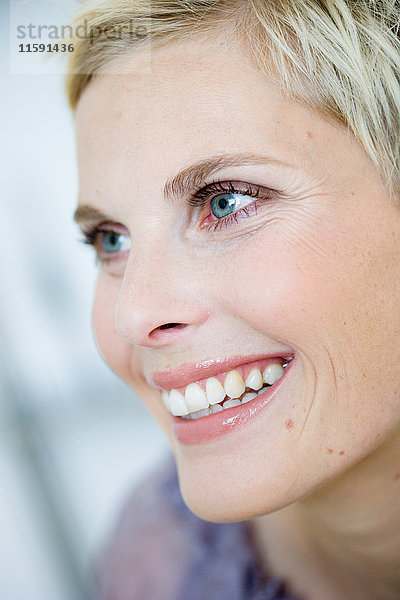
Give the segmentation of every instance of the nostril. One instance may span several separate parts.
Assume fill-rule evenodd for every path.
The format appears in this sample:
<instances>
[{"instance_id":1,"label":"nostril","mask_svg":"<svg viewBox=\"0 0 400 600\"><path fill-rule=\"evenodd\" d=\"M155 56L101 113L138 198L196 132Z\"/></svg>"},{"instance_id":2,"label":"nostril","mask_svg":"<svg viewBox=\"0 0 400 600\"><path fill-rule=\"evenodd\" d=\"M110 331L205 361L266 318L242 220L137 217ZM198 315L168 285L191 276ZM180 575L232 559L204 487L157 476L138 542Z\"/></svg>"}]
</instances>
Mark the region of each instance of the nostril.
<instances>
[{"instance_id":1,"label":"nostril","mask_svg":"<svg viewBox=\"0 0 400 600\"><path fill-rule=\"evenodd\" d=\"M181 328L185 326L184 324L180 323L168 323L156 328L160 330L161 330L173 328Z\"/></svg>"},{"instance_id":2,"label":"nostril","mask_svg":"<svg viewBox=\"0 0 400 600\"><path fill-rule=\"evenodd\" d=\"M149 337L151 340L165 343L169 343L175 340L180 331L187 327L187 323L175 323L171 322L159 326L150 332ZM172 331L170 333L166 333L167 329Z\"/></svg>"}]
</instances>

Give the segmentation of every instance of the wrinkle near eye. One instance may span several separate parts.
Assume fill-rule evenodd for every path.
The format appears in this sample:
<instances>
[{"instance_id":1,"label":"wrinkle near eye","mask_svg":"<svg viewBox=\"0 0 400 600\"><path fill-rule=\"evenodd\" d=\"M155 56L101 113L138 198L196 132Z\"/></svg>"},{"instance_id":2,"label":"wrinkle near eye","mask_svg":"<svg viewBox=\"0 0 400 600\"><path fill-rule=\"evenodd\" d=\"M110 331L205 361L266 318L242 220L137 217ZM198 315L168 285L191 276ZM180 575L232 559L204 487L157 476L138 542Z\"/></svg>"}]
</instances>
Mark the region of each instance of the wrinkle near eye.
<instances>
[{"instance_id":1,"label":"wrinkle near eye","mask_svg":"<svg viewBox=\"0 0 400 600\"><path fill-rule=\"evenodd\" d=\"M301 201L292 203L290 207L282 207L282 209L277 211L276 218L280 220L282 240L293 247L317 258L330 261L335 259L337 248L330 224L332 218L325 209L321 205L323 201L316 197L311 200L308 199L302 203Z\"/></svg>"}]
</instances>

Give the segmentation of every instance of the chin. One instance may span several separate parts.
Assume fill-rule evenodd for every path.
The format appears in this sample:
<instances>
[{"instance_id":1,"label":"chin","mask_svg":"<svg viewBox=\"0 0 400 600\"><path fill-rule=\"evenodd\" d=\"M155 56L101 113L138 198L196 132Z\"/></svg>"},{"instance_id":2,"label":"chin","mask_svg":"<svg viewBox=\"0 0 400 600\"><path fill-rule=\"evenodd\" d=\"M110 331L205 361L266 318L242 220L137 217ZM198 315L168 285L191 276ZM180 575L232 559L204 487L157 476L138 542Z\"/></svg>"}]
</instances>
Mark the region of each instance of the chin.
<instances>
[{"instance_id":1,"label":"chin","mask_svg":"<svg viewBox=\"0 0 400 600\"><path fill-rule=\"evenodd\" d=\"M264 472L258 477L250 470L232 476L232 470L228 468L222 471L217 469L208 468L207 463L203 464L187 462L178 458L177 462L180 490L185 503L194 514L205 520L218 523L246 520L276 511L299 499L303 494L297 489L293 489L291 482L278 477Z\"/></svg>"}]
</instances>

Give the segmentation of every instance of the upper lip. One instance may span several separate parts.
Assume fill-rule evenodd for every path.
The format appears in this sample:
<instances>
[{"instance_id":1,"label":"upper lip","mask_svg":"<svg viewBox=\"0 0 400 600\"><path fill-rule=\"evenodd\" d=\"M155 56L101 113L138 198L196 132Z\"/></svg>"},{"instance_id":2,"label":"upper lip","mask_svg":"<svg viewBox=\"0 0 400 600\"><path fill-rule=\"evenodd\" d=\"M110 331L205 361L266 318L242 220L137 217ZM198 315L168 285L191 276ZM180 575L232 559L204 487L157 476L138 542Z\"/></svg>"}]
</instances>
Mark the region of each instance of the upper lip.
<instances>
[{"instance_id":1,"label":"upper lip","mask_svg":"<svg viewBox=\"0 0 400 600\"><path fill-rule=\"evenodd\" d=\"M259 360L274 358L280 358L290 361L293 357L293 353L284 352L282 353L276 353L242 356L238 356L227 358L217 358L196 362L185 363L180 365L174 369L163 371L153 372L147 379L149 384L166 390L180 388L185 386L193 382L208 378L224 372L232 370L238 366L243 365Z\"/></svg>"}]
</instances>

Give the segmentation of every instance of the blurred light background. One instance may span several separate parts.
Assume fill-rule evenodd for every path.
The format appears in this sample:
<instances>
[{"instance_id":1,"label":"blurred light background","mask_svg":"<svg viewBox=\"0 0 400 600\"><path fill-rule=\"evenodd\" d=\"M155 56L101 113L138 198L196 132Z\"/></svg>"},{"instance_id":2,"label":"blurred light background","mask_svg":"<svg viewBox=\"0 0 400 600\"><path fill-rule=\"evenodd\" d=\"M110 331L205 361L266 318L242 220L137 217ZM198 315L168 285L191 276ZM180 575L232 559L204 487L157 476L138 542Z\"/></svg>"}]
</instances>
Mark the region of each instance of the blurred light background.
<instances>
[{"instance_id":1,"label":"blurred light background","mask_svg":"<svg viewBox=\"0 0 400 600\"><path fill-rule=\"evenodd\" d=\"M21 18L34 23L66 23L76 7L75 2L66 0L0 0L1 43L1 135L0 274L1 279L0 316L0 598L6 600L87 600L90 596L90 569L102 543L117 519L119 510L132 487L168 453L166 439L133 393L110 372L97 354L91 332L90 315L96 272L92 251L79 242L80 236L72 221L77 195L77 172L75 160L73 122L63 91L63 65L42 67L27 55L21 64L15 63L17 43L15 28Z\"/></svg>"}]
</instances>

